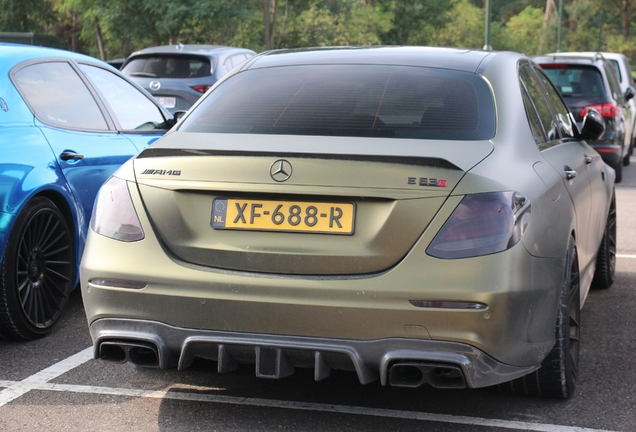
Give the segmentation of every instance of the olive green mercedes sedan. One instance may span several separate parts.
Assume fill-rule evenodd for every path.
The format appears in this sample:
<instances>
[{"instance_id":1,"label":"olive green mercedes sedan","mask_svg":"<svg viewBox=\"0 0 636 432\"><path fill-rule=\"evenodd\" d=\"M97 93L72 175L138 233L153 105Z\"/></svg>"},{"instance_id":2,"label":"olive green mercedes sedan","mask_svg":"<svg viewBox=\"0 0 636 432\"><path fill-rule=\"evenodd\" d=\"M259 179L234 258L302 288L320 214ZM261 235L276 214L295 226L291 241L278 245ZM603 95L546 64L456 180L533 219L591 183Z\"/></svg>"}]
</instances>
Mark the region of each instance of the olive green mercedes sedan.
<instances>
[{"instance_id":1,"label":"olive green mercedes sedan","mask_svg":"<svg viewBox=\"0 0 636 432\"><path fill-rule=\"evenodd\" d=\"M254 364L257 377L284 378L299 368L313 368L315 380L327 379L334 369L354 371L363 385L379 379L382 385L410 387L473 388L497 385L506 393L562 398L571 396L578 371L581 308L591 286L608 289L614 278L616 246L615 173L585 141L598 138L605 131L602 116L590 109L580 131L556 89L538 66L520 54L423 47L351 47L267 52L247 60L209 90L169 133L120 168L99 192L81 265L81 289L96 358L148 367L186 369L196 357L216 361L219 374L235 370L240 363Z\"/></svg>"}]
</instances>

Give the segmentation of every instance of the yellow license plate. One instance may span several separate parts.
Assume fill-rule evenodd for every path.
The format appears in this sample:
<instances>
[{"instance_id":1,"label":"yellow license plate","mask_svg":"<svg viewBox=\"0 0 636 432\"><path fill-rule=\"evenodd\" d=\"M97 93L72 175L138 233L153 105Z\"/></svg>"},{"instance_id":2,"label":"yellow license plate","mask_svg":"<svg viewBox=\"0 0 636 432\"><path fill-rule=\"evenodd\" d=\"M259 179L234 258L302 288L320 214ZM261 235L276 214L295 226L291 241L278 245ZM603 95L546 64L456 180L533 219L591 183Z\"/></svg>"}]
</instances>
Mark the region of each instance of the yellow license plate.
<instances>
[{"instance_id":1,"label":"yellow license plate","mask_svg":"<svg viewBox=\"0 0 636 432\"><path fill-rule=\"evenodd\" d=\"M355 205L350 203L302 202L214 198L212 206L212 215L211 226L215 229L240 229L270 231L280 231L338 234L352 235L354 229Z\"/></svg>"}]
</instances>

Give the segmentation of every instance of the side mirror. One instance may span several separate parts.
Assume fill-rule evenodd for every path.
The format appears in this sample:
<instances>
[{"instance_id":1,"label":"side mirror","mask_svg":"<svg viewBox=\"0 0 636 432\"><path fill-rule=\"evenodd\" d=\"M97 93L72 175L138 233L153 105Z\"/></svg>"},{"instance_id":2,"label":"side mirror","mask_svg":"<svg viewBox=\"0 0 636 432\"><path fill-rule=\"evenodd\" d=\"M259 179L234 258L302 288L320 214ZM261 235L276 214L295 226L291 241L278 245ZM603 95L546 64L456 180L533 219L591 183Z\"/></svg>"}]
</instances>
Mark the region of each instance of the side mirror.
<instances>
[{"instance_id":1,"label":"side mirror","mask_svg":"<svg viewBox=\"0 0 636 432\"><path fill-rule=\"evenodd\" d=\"M601 138L605 131L605 122L602 116L596 109L588 107L587 112L583 120L580 137L581 140L590 140L594 141Z\"/></svg>"},{"instance_id":2,"label":"side mirror","mask_svg":"<svg viewBox=\"0 0 636 432\"><path fill-rule=\"evenodd\" d=\"M624 96L627 101L635 97L636 95L636 91L633 87L629 86L625 92Z\"/></svg>"}]
</instances>

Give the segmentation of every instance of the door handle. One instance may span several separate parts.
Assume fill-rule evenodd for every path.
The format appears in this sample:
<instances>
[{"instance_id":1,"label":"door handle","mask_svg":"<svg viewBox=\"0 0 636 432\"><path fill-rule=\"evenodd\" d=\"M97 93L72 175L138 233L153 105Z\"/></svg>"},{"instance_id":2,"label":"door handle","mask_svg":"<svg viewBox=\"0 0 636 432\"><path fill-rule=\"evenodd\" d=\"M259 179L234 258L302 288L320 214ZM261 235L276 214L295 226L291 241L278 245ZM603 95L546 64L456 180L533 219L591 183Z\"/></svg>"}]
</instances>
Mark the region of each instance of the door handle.
<instances>
[{"instance_id":1,"label":"door handle","mask_svg":"<svg viewBox=\"0 0 636 432\"><path fill-rule=\"evenodd\" d=\"M594 158L592 156L586 155L585 156L585 163L587 164L591 164L593 162Z\"/></svg>"},{"instance_id":2,"label":"door handle","mask_svg":"<svg viewBox=\"0 0 636 432\"><path fill-rule=\"evenodd\" d=\"M566 180L571 180L577 177L577 171L570 168L566 166L565 169Z\"/></svg>"},{"instance_id":3,"label":"door handle","mask_svg":"<svg viewBox=\"0 0 636 432\"><path fill-rule=\"evenodd\" d=\"M84 158L84 155L76 153L72 151L65 151L60 155L60 159L64 161L75 160L80 160Z\"/></svg>"}]
</instances>

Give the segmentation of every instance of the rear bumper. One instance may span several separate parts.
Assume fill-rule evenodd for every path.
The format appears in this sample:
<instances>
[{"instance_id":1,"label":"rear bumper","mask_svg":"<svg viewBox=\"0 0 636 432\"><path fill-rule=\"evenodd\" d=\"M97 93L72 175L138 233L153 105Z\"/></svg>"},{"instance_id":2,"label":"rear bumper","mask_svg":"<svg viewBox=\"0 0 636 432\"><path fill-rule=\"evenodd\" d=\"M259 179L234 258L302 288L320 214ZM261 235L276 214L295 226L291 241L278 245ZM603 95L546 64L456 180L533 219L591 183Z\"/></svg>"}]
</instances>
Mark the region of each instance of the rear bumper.
<instances>
[{"instance_id":1,"label":"rear bumper","mask_svg":"<svg viewBox=\"0 0 636 432\"><path fill-rule=\"evenodd\" d=\"M129 353L156 356L156 366L185 368L196 357L216 359L222 372L235 362L256 363L258 376L284 377L286 365L315 368L318 378L331 368L356 370L361 382L379 378L384 382L390 381L389 365L395 361L406 362L405 370L430 370L430 364L445 364L441 369L460 370L466 386L479 387L509 380L535 370L555 344L555 325L565 262L564 258L539 258L530 254L522 242L504 252L474 258L443 260L427 256L424 247L414 247L398 265L383 273L342 277L292 276L231 271L183 262L169 252L156 237L144 212L138 212L146 236L143 240L127 243L109 239L90 230L81 266L82 296L97 355L106 357L101 346L112 346L111 357L126 361ZM455 207L450 205L444 207L419 240L426 246ZM136 208L143 208L143 203L135 201Z\"/></svg>"},{"instance_id":2,"label":"rear bumper","mask_svg":"<svg viewBox=\"0 0 636 432\"><path fill-rule=\"evenodd\" d=\"M623 154L623 150L621 146L614 144L607 143L601 142L598 142L590 144L601 156L604 162L609 165L613 167L617 166L618 164L622 163Z\"/></svg>"},{"instance_id":3,"label":"rear bumper","mask_svg":"<svg viewBox=\"0 0 636 432\"><path fill-rule=\"evenodd\" d=\"M196 357L217 361L217 371L221 373L234 371L239 363L255 364L256 376L266 378L282 378L293 374L296 367L313 368L315 381L327 378L332 369L351 370L356 372L360 382L364 384L380 379L382 385L413 387L426 384L439 388L485 387L509 381L538 369L539 365L523 367L511 366L497 361L478 349L462 343L402 338L390 338L367 341L230 332L180 328L157 322L144 320L100 319L90 324L90 332L94 342L94 357L120 362L130 361L143 366L166 368L177 366L179 370L187 368ZM141 347L155 354L142 356L129 355L130 347ZM408 370L421 372L412 379ZM114 354L113 347L120 347L121 351Z\"/></svg>"}]
</instances>

